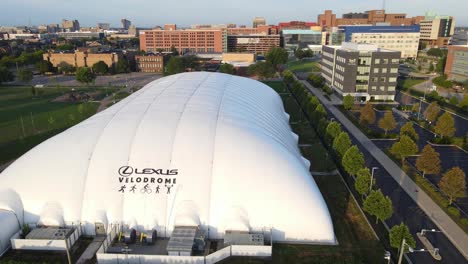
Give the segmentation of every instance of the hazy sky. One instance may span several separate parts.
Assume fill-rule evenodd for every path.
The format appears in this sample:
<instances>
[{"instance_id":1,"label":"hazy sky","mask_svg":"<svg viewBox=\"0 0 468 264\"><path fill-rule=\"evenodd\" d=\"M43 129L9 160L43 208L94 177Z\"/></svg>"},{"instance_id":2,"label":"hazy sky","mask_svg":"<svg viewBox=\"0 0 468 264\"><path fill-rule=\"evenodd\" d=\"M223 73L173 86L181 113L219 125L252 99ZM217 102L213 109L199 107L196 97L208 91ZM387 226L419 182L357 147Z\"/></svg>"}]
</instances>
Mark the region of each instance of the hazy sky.
<instances>
[{"instance_id":1,"label":"hazy sky","mask_svg":"<svg viewBox=\"0 0 468 264\"><path fill-rule=\"evenodd\" d=\"M60 23L62 18L71 19L78 19L82 26L95 26L97 22L106 22L115 27L120 26L120 19L126 17L138 26L150 26L161 25L165 23L175 23L180 25L203 24L209 23L218 24L230 23L251 25L254 16L264 16L269 24L276 24L282 21L298 20L307 21L317 21L317 15L328 9L332 9L340 18L342 13L363 11L382 8L382 1L368 0L231 0L168 0L164 1L158 0L0 0L1 6L0 25L28 25L30 20L33 25L56 23ZM468 0L386 0L386 12L404 12L410 16L423 15L427 11L434 11L442 15L451 15L455 17L457 26L468 25Z\"/></svg>"}]
</instances>

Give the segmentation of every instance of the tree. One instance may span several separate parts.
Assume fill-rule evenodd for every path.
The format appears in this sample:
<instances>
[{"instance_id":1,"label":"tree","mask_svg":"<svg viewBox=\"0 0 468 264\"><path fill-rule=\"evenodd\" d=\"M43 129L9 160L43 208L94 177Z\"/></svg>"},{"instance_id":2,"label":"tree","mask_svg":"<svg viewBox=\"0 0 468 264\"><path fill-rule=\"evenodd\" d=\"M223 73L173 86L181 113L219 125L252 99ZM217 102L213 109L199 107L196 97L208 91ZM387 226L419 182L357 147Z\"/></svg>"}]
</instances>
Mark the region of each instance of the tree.
<instances>
[{"instance_id":1,"label":"tree","mask_svg":"<svg viewBox=\"0 0 468 264\"><path fill-rule=\"evenodd\" d=\"M449 205L451 205L454 200L458 198L464 197L466 192L466 176L464 172L458 167L454 167L446 172L442 177L438 185L442 191L448 196L449 200Z\"/></svg>"},{"instance_id":2,"label":"tree","mask_svg":"<svg viewBox=\"0 0 468 264\"><path fill-rule=\"evenodd\" d=\"M344 96L343 101L343 105L344 109L349 110L351 109L354 104L354 100L353 96L352 96L348 94L349 95Z\"/></svg>"},{"instance_id":3,"label":"tree","mask_svg":"<svg viewBox=\"0 0 468 264\"><path fill-rule=\"evenodd\" d=\"M346 152L351 146L352 145L351 141L347 132L342 132L334 139L333 144L333 148L337 154L341 157L343 157Z\"/></svg>"},{"instance_id":4,"label":"tree","mask_svg":"<svg viewBox=\"0 0 468 264\"><path fill-rule=\"evenodd\" d=\"M96 74L103 75L108 73L109 72L109 68L107 64L106 63L102 61L97 61L92 67L94 73Z\"/></svg>"},{"instance_id":5,"label":"tree","mask_svg":"<svg viewBox=\"0 0 468 264\"><path fill-rule=\"evenodd\" d=\"M258 62L249 66L247 70L247 73L250 75L254 75L258 76L262 78L269 78L273 77L275 73L275 69L273 67L271 63L265 62L259 61L261 62Z\"/></svg>"},{"instance_id":6,"label":"tree","mask_svg":"<svg viewBox=\"0 0 468 264\"><path fill-rule=\"evenodd\" d=\"M322 104L318 104L315 110L312 114L312 120L316 122L318 122L318 121L326 116L326 112Z\"/></svg>"},{"instance_id":7,"label":"tree","mask_svg":"<svg viewBox=\"0 0 468 264\"><path fill-rule=\"evenodd\" d=\"M392 130L396 128L396 122L393 115L391 111L387 111L381 119L379 120L378 125L379 127L385 131L385 135L387 135L388 130Z\"/></svg>"},{"instance_id":8,"label":"tree","mask_svg":"<svg viewBox=\"0 0 468 264\"><path fill-rule=\"evenodd\" d=\"M222 65L221 63L219 70L221 73L225 73L234 75L236 72L236 71L233 65L232 64L224 63Z\"/></svg>"},{"instance_id":9,"label":"tree","mask_svg":"<svg viewBox=\"0 0 468 264\"><path fill-rule=\"evenodd\" d=\"M418 142L419 137L415 130L413 126L413 122L409 121L410 122L406 122L400 129L400 138L403 134L404 135L408 136L416 142L417 140Z\"/></svg>"},{"instance_id":10,"label":"tree","mask_svg":"<svg viewBox=\"0 0 468 264\"><path fill-rule=\"evenodd\" d=\"M287 63L288 57L288 52L284 49L280 47L274 47L267 52L265 58L268 63L269 63L276 69L278 65Z\"/></svg>"},{"instance_id":11,"label":"tree","mask_svg":"<svg viewBox=\"0 0 468 264\"><path fill-rule=\"evenodd\" d=\"M367 198L363 201L363 210L376 217L376 224L379 220L384 221L390 217L393 213L392 202L388 196L384 196L380 190L372 190Z\"/></svg>"},{"instance_id":12,"label":"tree","mask_svg":"<svg viewBox=\"0 0 468 264\"><path fill-rule=\"evenodd\" d=\"M334 122L330 122L326 128L326 139L329 145L330 144L331 144L338 135L342 132L340 124L338 122L332 121Z\"/></svg>"},{"instance_id":13,"label":"tree","mask_svg":"<svg viewBox=\"0 0 468 264\"><path fill-rule=\"evenodd\" d=\"M179 52L178 51L175 47L176 46L171 46L171 51L173 56L179 56Z\"/></svg>"},{"instance_id":14,"label":"tree","mask_svg":"<svg viewBox=\"0 0 468 264\"><path fill-rule=\"evenodd\" d=\"M447 56L443 56L443 57L439 59L436 65L436 72L441 73L443 74L444 72L445 67L447 58Z\"/></svg>"},{"instance_id":15,"label":"tree","mask_svg":"<svg viewBox=\"0 0 468 264\"><path fill-rule=\"evenodd\" d=\"M433 147L429 144L427 144L423 149L420 156L418 157L416 161L416 165L417 169L423 172L423 177L427 174L436 174L440 173L441 168L440 166L440 162L439 153L435 151Z\"/></svg>"},{"instance_id":16,"label":"tree","mask_svg":"<svg viewBox=\"0 0 468 264\"><path fill-rule=\"evenodd\" d=\"M405 158L411 155L415 155L418 151L418 147L410 137L405 135L402 135L399 141L393 144L393 145L390 150L391 153L396 157L400 159L403 165Z\"/></svg>"},{"instance_id":17,"label":"tree","mask_svg":"<svg viewBox=\"0 0 468 264\"><path fill-rule=\"evenodd\" d=\"M13 81L14 79L14 75L5 67L0 67L0 83L5 82Z\"/></svg>"},{"instance_id":18,"label":"tree","mask_svg":"<svg viewBox=\"0 0 468 264\"><path fill-rule=\"evenodd\" d=\"M52 72L53 70L53 64L46 60L42 60L36 64L36 67L41 74L47 73L48 72Z\"/></svg>"},{"instance_id":19,"label":"tree","mask_svg":"<svg viewBox=\"0 0 468 264\"><path fill-rule=\"evenodd\" d=\"M23 82L28 83L33 80L33 72L31 70L25 69L20 69L18 73L18 79Z\"/></svg>"},{"instance_id":20,"label":"tree","mask_svg":"<svg viewBox=\"0 0 468 264\"><path fill-rule=\"evenodd\" d=\"M465 109L468 109L468 94L465 93L463 97L463 98L458 105L458 107ZM466 87L467 89L468 87L468 86Z\"/></svg>"},{"instance_id":21,"label":"tree","mask_svg":"<svg viewBox=\"0 0 468 264\"><path fill-rule=\"evenodd\" d=\"M427 51L427 55L435 57L442 57L444 55L441 49L436 48L432 48Z\"/></svg>"},{"instance_id":22,"label":"tree","mask_svg":"<svg viewBox=\"0 0 468 264\"><path fill-rule=\"evenodd\" d=\"M182 60L181 57L172 56L169 60L166 67L167 71L167 74L170 75L184 72L185 70L185 68Z\"/></svg>"},{"instance_id":23,"label":"tree","mask_svg":"<svg viewBox=\"0 0 468 264\"><path fill-rule=\"evenodd\" d=\"M438 115L440 111L440 107L438 106L437 102L432 102L426 109L424 112L424 116L428 122L429 121L431 123L435 121L436 120Z\"/></svg>"},{"instance_id":24,"label":"tree","mask_svg":"<svg viewBox=\"0 0 468 264\"><path fill-rule=\"evenodd\" d=\"M311 85L317 88L322 88L324 86L325 82L324 78L321 75L312 73L308 76L308 80Z\"/></svg>"},{"instance_id":25,"label":"tree","mask_svg":"<svg viewBox=\"0 0 468 264\"><path fill-rule=\"evenodd\" d=\"M390 243L391 247L396 248L401 251L401 246L403 239L405 239L405 243L411 247L415 249L416 243L407 226L403 223L399 224L401 225L396 225L392 227L389 233L389 235ZM409 252L408 248L406 246L405 249L405 253Z\"/></svg>"},{"instance_id":26,"label":"tree","mask_svg":"<svg viewBox=\"0 0 468 264\"><path fill-rule=\"evenodd\" d=\"M452 105L456 106L459 102L458 103L458 98L456 96L452 96L450 99L449 103Z\"/></svg>"},{"instance_id":27,"label":"tree","mask_svg":"<svg viewBox=\"0 0 468 264\"><path fill-rule=\"evenodd\" d=\"M429 72L434 72L435 68L434 69L434 64L431 62L430 61Z\"/></svg>"},{"instance_id":28,"label":"tree","mask_svg":"<svg viewBox=\"0 0 468 264\"><path fill-rule=\"evenodd\" d=\"M434 128L435 132L438 134L442 137L451 137L455 134L456 130L453 117L450 113L446 112L440 116L437 120L436 124Z\"/></svg>"},{"instance_id":29,"label":"tree","mask_svg":"<svg viewBox=\"0 0 468 264\"><path fill-rule=\"evenodd\" d=\"M356 175L358 171L364 167L364 159L363 155L359 150L357 146L352 146L347 150L343 156L342 160L342 164L345 170L351 175Z\"/></svg>"},{"instance_id":30,"label":"tree","mask_svg":"<svg viewBox=\"0 0 468 264\"><path fill-rule=\"evenodd\" d=\"M357 172L357 176L354 185L357 192L363 196L368 193L370 189L371 179L371 174L368 168L362 168ZM374 186L375 182L373 182Z\"/></svg>"},{"instance_id":31,"label":"tree","mask_svg":"<svg viewBox=\"0 0 468 264\"><path fill-rule=\"evenodd\" d=\"M115 71L117 73L126 73L130 72L130 65L128 60L124 57L124 58L118 60L117 64L116 62Z\"/></svg>"},{"instance_id":32,"label":"tree","mask_svg":"<svg viewBox=\"0 0 468 264\"><path fill-rule=\"evenodd\" d=\"M360 122L362 123L369 124L373 124L375 121L375 112L372 105L368 101L365 106L362 109L361 107L360 116Z\"/></svg>"},{"instance_id":33,"label":"tree","mask_svg":"<svg viewBox=\"0 0 468 264\"><path fill-rule=\"evenodd\" d=\"M81 67L77 69L75 76L76 80L82 83L88 84L93 82L94 81L96 77L95 75L89 67Z\"/></svg>"},{"instance_id":34,"label":"tree","mask_svg":"<svg viewBox=\"0 0 468 264\"><path fill-rule=\"evenodd\" d=\"M75 72L75 67L65 62L60 62L62 63L58 64L58 71L64 74Z\"/></svg>"}]
</instances>

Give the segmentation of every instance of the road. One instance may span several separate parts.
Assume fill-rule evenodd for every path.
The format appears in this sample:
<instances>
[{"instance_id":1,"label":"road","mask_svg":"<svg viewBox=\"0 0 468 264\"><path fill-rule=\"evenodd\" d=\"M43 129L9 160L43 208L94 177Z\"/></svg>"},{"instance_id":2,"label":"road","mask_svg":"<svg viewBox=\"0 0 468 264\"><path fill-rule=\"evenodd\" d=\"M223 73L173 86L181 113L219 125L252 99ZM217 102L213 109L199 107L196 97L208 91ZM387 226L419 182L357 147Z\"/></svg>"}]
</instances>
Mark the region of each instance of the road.
<instances>
[{"instance_id":1,"label":"road","mask_svg":"<svg viewBox=\"0 0 468 264\"><path fill-rule=\"evenodd\" d=\"M413 89L422 92L426 92L427 94L431 92L430 88L433 86L432 80L438 76L431 76L429 79L421 83L415 85L410 89ZM464 94L462 93L458 93L445 91L443 88L439 88L438 87L437 92L439 95L448 99L452 98L453 96L457 97L458 101L462 101Z\"/></svg>"},{"instance_id":2,"label":"road","mask_svg":"<svg viewBox=\"0 0 468 264\"><path fill-rule=\"evenodd\" d=\"M361 150L366 158L366 166L379 168L374 175L377 181L377 186L381 189L384 194L389 196L392 200L394 212L391 218L385 222L391 227L402 222L409 226L410 230L414 236L418 232L423 228L428 229L439 229L445 233L433 233L426 235L434 246L440 249L441 261L437 261L432 258L429 253L413 253L407 255L413 263L466 263L468 255L468 236L446 215L444 211L439 207L384 153L356 127L329 101L322 96L322 91L312 87L307 82L303 81L304 85L315 95L319 98L331 116L342 123L344 130L348 131L352 140ZM422 243L417 239L417 248L423 247Z\"/></svg>"}]
</instances>

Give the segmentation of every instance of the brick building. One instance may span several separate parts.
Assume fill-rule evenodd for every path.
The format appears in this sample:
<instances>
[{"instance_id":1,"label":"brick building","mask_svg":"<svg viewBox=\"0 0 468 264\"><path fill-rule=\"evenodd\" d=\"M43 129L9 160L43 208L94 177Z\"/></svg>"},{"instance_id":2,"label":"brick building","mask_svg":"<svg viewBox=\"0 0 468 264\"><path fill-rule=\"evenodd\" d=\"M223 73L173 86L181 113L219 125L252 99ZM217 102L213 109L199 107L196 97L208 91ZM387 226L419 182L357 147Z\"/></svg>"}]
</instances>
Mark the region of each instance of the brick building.
<instances>
[{"instance_id":1,"label":"brick building","mask_svg":"<svg viewBox=\"0 0 468 264\"><path fill-rule=\"evenodd\" d=\"M447 59L445 69L445 73L448 79L456 81L461 82L468 80L468 45L460 45L458 46L449 46L448 49Z\"/></svg>"},{"instance_id":2,"label":"brick building","mask_svg":"<svg viewBox=\"0 0 468 264\"><path fill-rule=\"evenodd\" d=\"M92 67L96 62L102 61L108 65L108 67L112 67L116 65L119 60L123 58L122 55L114 52L104 53L92 53L85 51L76 50L75 52L49 52L43 54L43 59L49 61L55 67L64 62L75 67Z\"/></svg>"},{"instance_id":3,"label":"brick building","mask_svg":"<svg viewBox=\"0 0 468 264\"><path fill-rule=\"evenodd\" d=\"M375 45L365 44L349 43L345 42L341 47L337 46L323 46L321 65L322 74L327 84L331 87L341 96L352 95L356 101L381 100L394 100L398 71L400 52L381 49Z\"/></svg>"},{"instance_id":4,"label":"brick building","mask_svg":"<svg viewBox=\"0 0 468 264\"><path fill-rule=\"evenodd\" d=\"M165 30L161 30L150 30L140 31L140 49L149 52L156 52L163 51L167 52L171 51L171 47L175 47L181 54L190 53L221 53L227 51L227 34L225 30L215 29L201 29L179 30L175 29Z\"/></svg>"},{"instance_id":5,"label":"brick building","mask_svg":"<svg viewBox=\"0 0 468 264\"><path fill-rule=\"evenodd\" d=\"M229 35L227 44L229 52L248 52L258 54L266 54L271 48L276 47L280 47L280 35L271 35L255 34L250 35Z\"/></svg>"},{"instance_id":6,"label":"brick building","mask_svg":"<svg viewBox=\"0 0 468 264\"><path fill-rule=\"evenodd\" d=\"M375 25L378 23L386 23L392 26L410 25L414 25L419 24L422 19L424 19L424 16L408 17L403 13L397 13L389 14L385 13L385 10L370 10L363 13L347 13L342 15L342 18L337 18L335 14L330 10L325 10L324 14L318 15L317 21L318 25L328 28L335 27L342 25Z\"/></svg>"},{"instance_id":7,"label":"brick building","mask_svg":"<svg viewBox=\"0 0 468 264\"><path fill-rule=\"evenodd\" d=\"M454 34L455 24L454 18L450 16L438 16L434 14L426 14L426 17L420 22L421 30L421 43L425 45L427 49L428 48L437 48L446 47L450 44L450 40L453 34Z\"/></svg>"},{"instance_id":8,"label":"brick building","mask_svg":"<svg viewBox=\"0 0 468 264\"><path fill-rule=\"evenodd\" d=\"M160 73L164 73L165 62L166 63L168 58L169 57L161 54L160 54L147 54L149 55L139 56L135 56L136 65L137 71L144 72Z\"/></svg>"}]
</instances>

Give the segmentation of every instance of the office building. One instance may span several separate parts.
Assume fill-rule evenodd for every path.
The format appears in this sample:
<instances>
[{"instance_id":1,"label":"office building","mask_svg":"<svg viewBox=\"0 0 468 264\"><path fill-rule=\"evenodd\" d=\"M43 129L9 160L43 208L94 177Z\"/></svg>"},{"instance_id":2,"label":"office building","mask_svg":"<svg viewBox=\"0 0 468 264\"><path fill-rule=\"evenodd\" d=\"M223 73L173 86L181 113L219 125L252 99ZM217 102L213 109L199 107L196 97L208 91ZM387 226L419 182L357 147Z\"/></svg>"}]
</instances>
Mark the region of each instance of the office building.
<instances>
[{"instance_id":1,"label":"office building","mask_svg":"<svg viewBox=\"0 0 468 264\"><path fill-rule=\"evenodd\" d=\"M78 21L79 20L69 20L63 19L62 22L62 27L63 31L68 32L72 32L79 31L80 29L80 25Z\"/></svg>"},{"instance_id":2,"label":"office building","mask_svg":"<svg viewBox=\"0 0 468 264\"><path fill-rule=\"evenodd\" d=\"M448 51L446 64L445 69L445 73L448 79L459 82L465 82L468 78L468 45L458 45L456 46L448 46Z\"/></svg>"},{"instance_id":3,"label":"office building","mask_svg":"<svg viewBox=\"0 0 468 264\"><path fill-rule=\"evenodd\" d=\"M266 21L265 18L261 17L256 17L255 19L254 17L253 24L253 28L255 28L261 25L266 25Z\"/></svg>"},{"instance_id":4,"label":"office building","mask_svg":"<svg viewBox=\"0 0 468 264\"><path fill-rule=\"evenodd\" d=\"M104 30L109 30L110 28L110 24L108 23L98 23L97 25L97 29Z\"/></svg>"},{"instance_id":5,"label":"office building","mask_svg":"<svg viewBox=\"0 0 468 264\"><path fill-rule=\"evenodd\" d=\"M455 29L455 31L452 37L451 44L452 45L468 45L468 28L457 28L459 29Z\"/></svg>"},{"instance_id":6,"label":"office building","mask_svg":"<svg viewBox=\"0 0 468 264\"><path fill-rule=\"evenodd\" d=\"M92 38L99 39L103 39L104 37L104 33L98 32L58 32L58 37L64 38L68 40L75 39L94 39Z\"/></svg>"},{"instance_id":7,"label":"office building","mask_svg":"<svg viewBox=\"0 0 468 264\"><path fill-rule=\"evenodd\" d=\"M427 13L424 19L420 22L421 30L420 28L421 36L421 43L423 47L428 48L440 48L447 47L450 43L451 38L454 33L455 27L455 22L453 17L449 16L439 16L435 14L431 13Z\"/></svg>"},{"instance_id":8,"label":"office building","mask_svg":"<svg viewBox=\"0 0 468 264\"><path fill-rule=\"evenodd\" d=\"M419 25L414 25L412 26L343 26L339 28L345 33L345 42L364 43L376 45L380 48L385 49L399 51L401 52L401 58L417 58L420 36L420 29Z\"/></svg>"},{"instance_id":9,"label":"office building","mask_svg":"<svg viewBox=\"0 0 468 264\"><path fill-rule=\"evenodd\" d=\"M149 52L158 52L163 51L167 52L171 51L171 47L175 47L179 52L180 54L191 53L221 53L227 51L227 35L225 30L211 29L205 29L195 30L189 29L191 30L148 30L140 31L140 49Z\"/></svg>"},{"instance_id":10,"label":"office building","mask_svg":"<svg viewBox=\"0 0 468 264\"><path fill-rule=\"evenodd\" d=\"M345 42L340 46L323 46L321 64L322 75L326 81L327 85L331 87L342 97L349 95L353 96L355 100L361 102L371 100L394 100L396 86L399 66L400 52L381 49L377 45L365 44L361 44Z\"/></svg>"},{"instance_id":11,"label":"office building","mask_svg":"<svg viewBox=\"0 0 468 264\"><path fill-rule=\"evenodd\" d=\"M296 30L294 29L303 30L309 30L313 27L317 26L317 23L313 22L295 21L291 21L289 22L280 22L278 25L278 31L280 32L283 30Z\"/></svg>"},{"instance_id":12,"label":"office building","mask_svg":"<svg viewBox=\"0 0 468 264\"><path fill-rule=\"evenodd\" d=\"M121 20L122 28L126 30L128 30L131 24L131 21L124 18L122 19Z\"/></svg>"},{"instance_id":13,"label":"office building","mask_svg":"<svg viewBox=\"0 0 468 264\"><path fill-rule=\"evenodd\" d=\"M247 52L257 54L265 54L272 48L276 47L280 47L280 35L275 35L253 34L248 35L228 35L228 40L227 47L229 52Z\"/></svg>"},{"instance_id":14,"label":"office building","mask_svg":"<svg viewBox=\"0 0 468 264\"><path fill-rule=\"evenodd\" d=\"M282 30L281 34L282 42L281 46L285 48L289 53L293 54L295 50L307 48L308 45L323 45L322 36L322 32L320 31L307 30L303 29L298 29L292 30L286 29L288 30Z\"/></svg>"},{"instance_id":15,"label":"office building","mask_svg":"<svg viewBox=\"0 0 468 264\"><path fill-rule=\"evenodd\" d=\"M143 56L135 56L136 65L138 71L143 72L160 73L164 73L164 69L166 61L167 61L168 57L162 54L154 54L150 53Z\"/></svg>"},{"instance_id":16,"label":"office building","mask_svg":"<svg viewBox=\"0 0 468 264\"><path fill-rule=\"evenodd\" d=\"M411 17L406 17L406 14L402 13L391 13L389 14L385 13L385 10L370 10L363 13L347 13L342 15L342 18L337 18L335 14L330 10L325 10L324 14L318 15L317 21L318 25L327 28L335 27L343 25L375 25L383 23L393 26L400 26L404 25L406 26L419 24L419 22L425 17L421 16Z\"/></svg>"}]
</instances>

